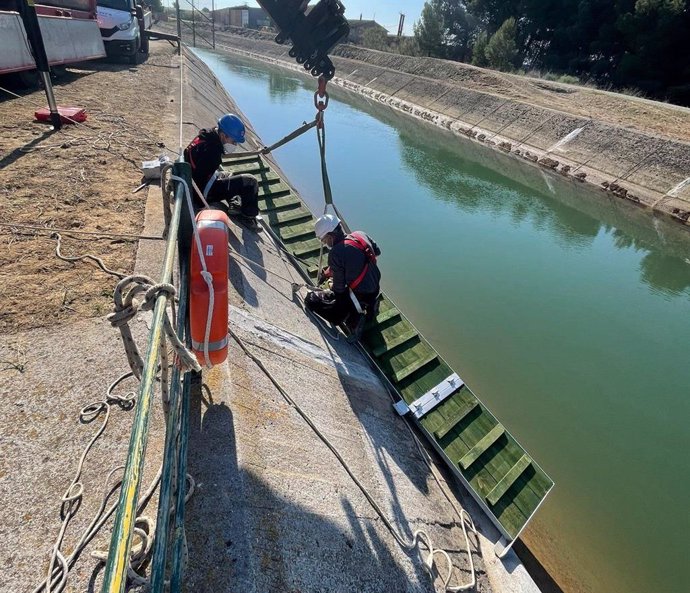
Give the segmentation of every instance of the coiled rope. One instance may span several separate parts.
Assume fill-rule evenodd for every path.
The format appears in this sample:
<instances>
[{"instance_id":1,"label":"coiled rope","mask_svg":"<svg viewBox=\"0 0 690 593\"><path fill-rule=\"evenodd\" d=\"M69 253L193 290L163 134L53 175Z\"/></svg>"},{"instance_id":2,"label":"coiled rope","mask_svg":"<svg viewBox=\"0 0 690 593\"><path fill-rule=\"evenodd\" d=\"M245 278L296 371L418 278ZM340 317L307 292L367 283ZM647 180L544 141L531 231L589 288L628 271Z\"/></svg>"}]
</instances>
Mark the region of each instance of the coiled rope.
<instances>
[{"instance_id":1,"label":"coiled rope","mask_svg":"<svg viewBox=\"0 0 690 593\"><path fill-rule=\"evenodd\" d=\"M81 476L85 462L90 451L104 432L108 424L113 404L126 411L132 409L135 404L135 392L129 392L124 395L117 395L112 392L121 383L134 375L131 371L120 376L108 386L104 399L87 405L80 411L79 418L81 423L88 424L103 416L102 423L83 451L72 480L61 499L60 515L62 520L60 530L52 549L47 576L32 592L61 593L65 589L69 571L84 549L97 533L116 508L117 502L105 513L106 506L110 497L119 488L120 482L109 487L113 475L124 468L119 466L111 470L105 480L101 505L69 557L65 557L61 549L65 534L70 521L77 513L83 499L84 489ZM160 477L160 472L138 505L138 513L142 512L156 488ZM143 517L141 519L150 522L149 518Z\"/></svg>"}]
</instances>

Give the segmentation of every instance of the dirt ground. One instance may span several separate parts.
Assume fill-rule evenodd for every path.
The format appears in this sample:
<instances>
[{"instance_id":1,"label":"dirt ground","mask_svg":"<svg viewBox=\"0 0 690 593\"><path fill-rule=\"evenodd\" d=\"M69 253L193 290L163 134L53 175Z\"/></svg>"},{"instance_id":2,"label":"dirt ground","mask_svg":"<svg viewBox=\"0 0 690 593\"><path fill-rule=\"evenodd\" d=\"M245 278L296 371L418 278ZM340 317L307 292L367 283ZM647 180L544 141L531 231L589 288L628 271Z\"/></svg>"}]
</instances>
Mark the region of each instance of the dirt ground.
<instances>
[{"instance_id":1,"label":"dirt ground","mask_svg":"<svg viewBox=\"0 0 690 593\"><path fill-rule=\"evenodd\" d=\"M59 105L85 107L88 115L85 126L68 125L53 133L49 125L34 121L34 111L46 103L43 90L29 91L12 88L21 98L0 92L0 223L34 225L40 227L136 234L141 231L148 191L159 191L156 186L132 193L141 182L140 162L167 152L161 140L161 128L170 85L179 84L174 49L166 43L151 43L152 52L145 62L136 66L101 61L84 63L67 70L54 88ZM69 263L55 256L56 243L49 233L0 225L0 334L70 322L107 313L112 307L113 277L101 271L91 262ZM133 269L136 246L134 239L62 234L62 252L66 257L91 253L100 257L109 268L126 273ZM141 97L141 88L147 88L146 97Z\"/></svg>"}]
</instances>

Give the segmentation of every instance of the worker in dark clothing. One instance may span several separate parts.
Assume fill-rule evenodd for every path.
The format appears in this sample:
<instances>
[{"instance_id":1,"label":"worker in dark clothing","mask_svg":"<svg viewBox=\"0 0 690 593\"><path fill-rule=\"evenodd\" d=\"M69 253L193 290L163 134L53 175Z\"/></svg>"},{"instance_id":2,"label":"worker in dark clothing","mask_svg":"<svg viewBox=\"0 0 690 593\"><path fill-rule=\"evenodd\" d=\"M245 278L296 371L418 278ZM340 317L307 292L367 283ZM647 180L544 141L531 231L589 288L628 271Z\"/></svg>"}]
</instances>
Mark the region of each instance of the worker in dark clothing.
<instances>
[{"instance_id":1,"label":"worker in dark clothing","mask_svg":"<svg viewBox=\"0 0 690 593\"><path fill-rule=\"evenodd\" d=\"M245 126L238 116L231 114L226 114L219 119L217 129L202 129L184 151L185 161L191 165L193 181L209 204L227 201L226 211L232 214L231 209L239 205L240 211L239 221L253 230L259 230L256 218L259 212L258 205L258 183L254 176L246 174L234 175L228 172L222 172L218 170L222 160L222 155L234 152L238 145L245 142ZM193 191L197 207L201 206L201 202Z\"/></svg>"},{"instance_id":2,"label":"worker in dark clothing","mask_svg":"<svg viewBox=\"0 0 690 593\"><path fill-rule=\"evenodd\" d=\"M339 220L335 215L327 214L316 220L315 229L317 237L329 248L328 267L322 271L320 281L329 277L332 287L328 290L312 290L305 298L305 307L335 325L345 322L352 329L357 326L363 315L371 319L375 314L380 288L380 272L375 259L382 253L376 243L367 235L359 230L346 235Z\"/></svg>"}]
</instances>

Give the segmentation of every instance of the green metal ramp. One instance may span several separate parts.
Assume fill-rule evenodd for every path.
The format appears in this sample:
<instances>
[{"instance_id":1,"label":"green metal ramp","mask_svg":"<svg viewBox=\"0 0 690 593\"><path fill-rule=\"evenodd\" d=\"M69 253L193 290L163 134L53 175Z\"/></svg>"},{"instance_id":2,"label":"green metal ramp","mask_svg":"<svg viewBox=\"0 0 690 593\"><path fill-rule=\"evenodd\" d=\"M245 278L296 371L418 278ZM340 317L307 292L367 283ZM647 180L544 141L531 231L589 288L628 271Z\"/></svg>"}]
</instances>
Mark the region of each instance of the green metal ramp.
<instances>
[{"instance_id":1,"label":"green metal ramp","mask_svg":"<svg viewBox=\"0 0 690 593\"><path fill-rule=\"evenodd\" d=\"M438 452L499 530L504 538L497 546L497 555L504 555L542 503L554 484L548 476L481 402L394 304L384 294L377 318L366 327L360 341L361 347L389 384L402 397L395 407L399 414L410 414ZM260 183L259 207L265 221L305 276L313 281L317 275L320 244L314 233L314 218L302 201L262 157L230 158L224 163L231 172L253 174Z\"/></svg>"}]
</instances>

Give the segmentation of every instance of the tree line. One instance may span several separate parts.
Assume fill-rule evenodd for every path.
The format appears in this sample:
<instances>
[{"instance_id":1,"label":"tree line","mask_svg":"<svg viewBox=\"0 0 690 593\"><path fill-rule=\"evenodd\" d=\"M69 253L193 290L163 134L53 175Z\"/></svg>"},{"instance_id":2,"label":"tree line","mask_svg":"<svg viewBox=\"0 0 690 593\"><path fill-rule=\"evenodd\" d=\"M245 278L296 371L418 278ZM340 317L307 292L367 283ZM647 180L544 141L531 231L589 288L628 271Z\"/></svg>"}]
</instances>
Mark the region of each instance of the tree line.
<instances>
[{"instance_id":1,"label":"tree line","mask_svg":"<svg viewBox=\"0 0 690 593\"><path fill-rule=\"evenodd\" d=\"M567 82L589 82L611 89L635 89L651 97L690 106L690 0L427 0L414 30L414 39L399 42L392 48L402 53L439 57L507 71L537 71L550 73Z\"/></svg>"}]
</instances>

